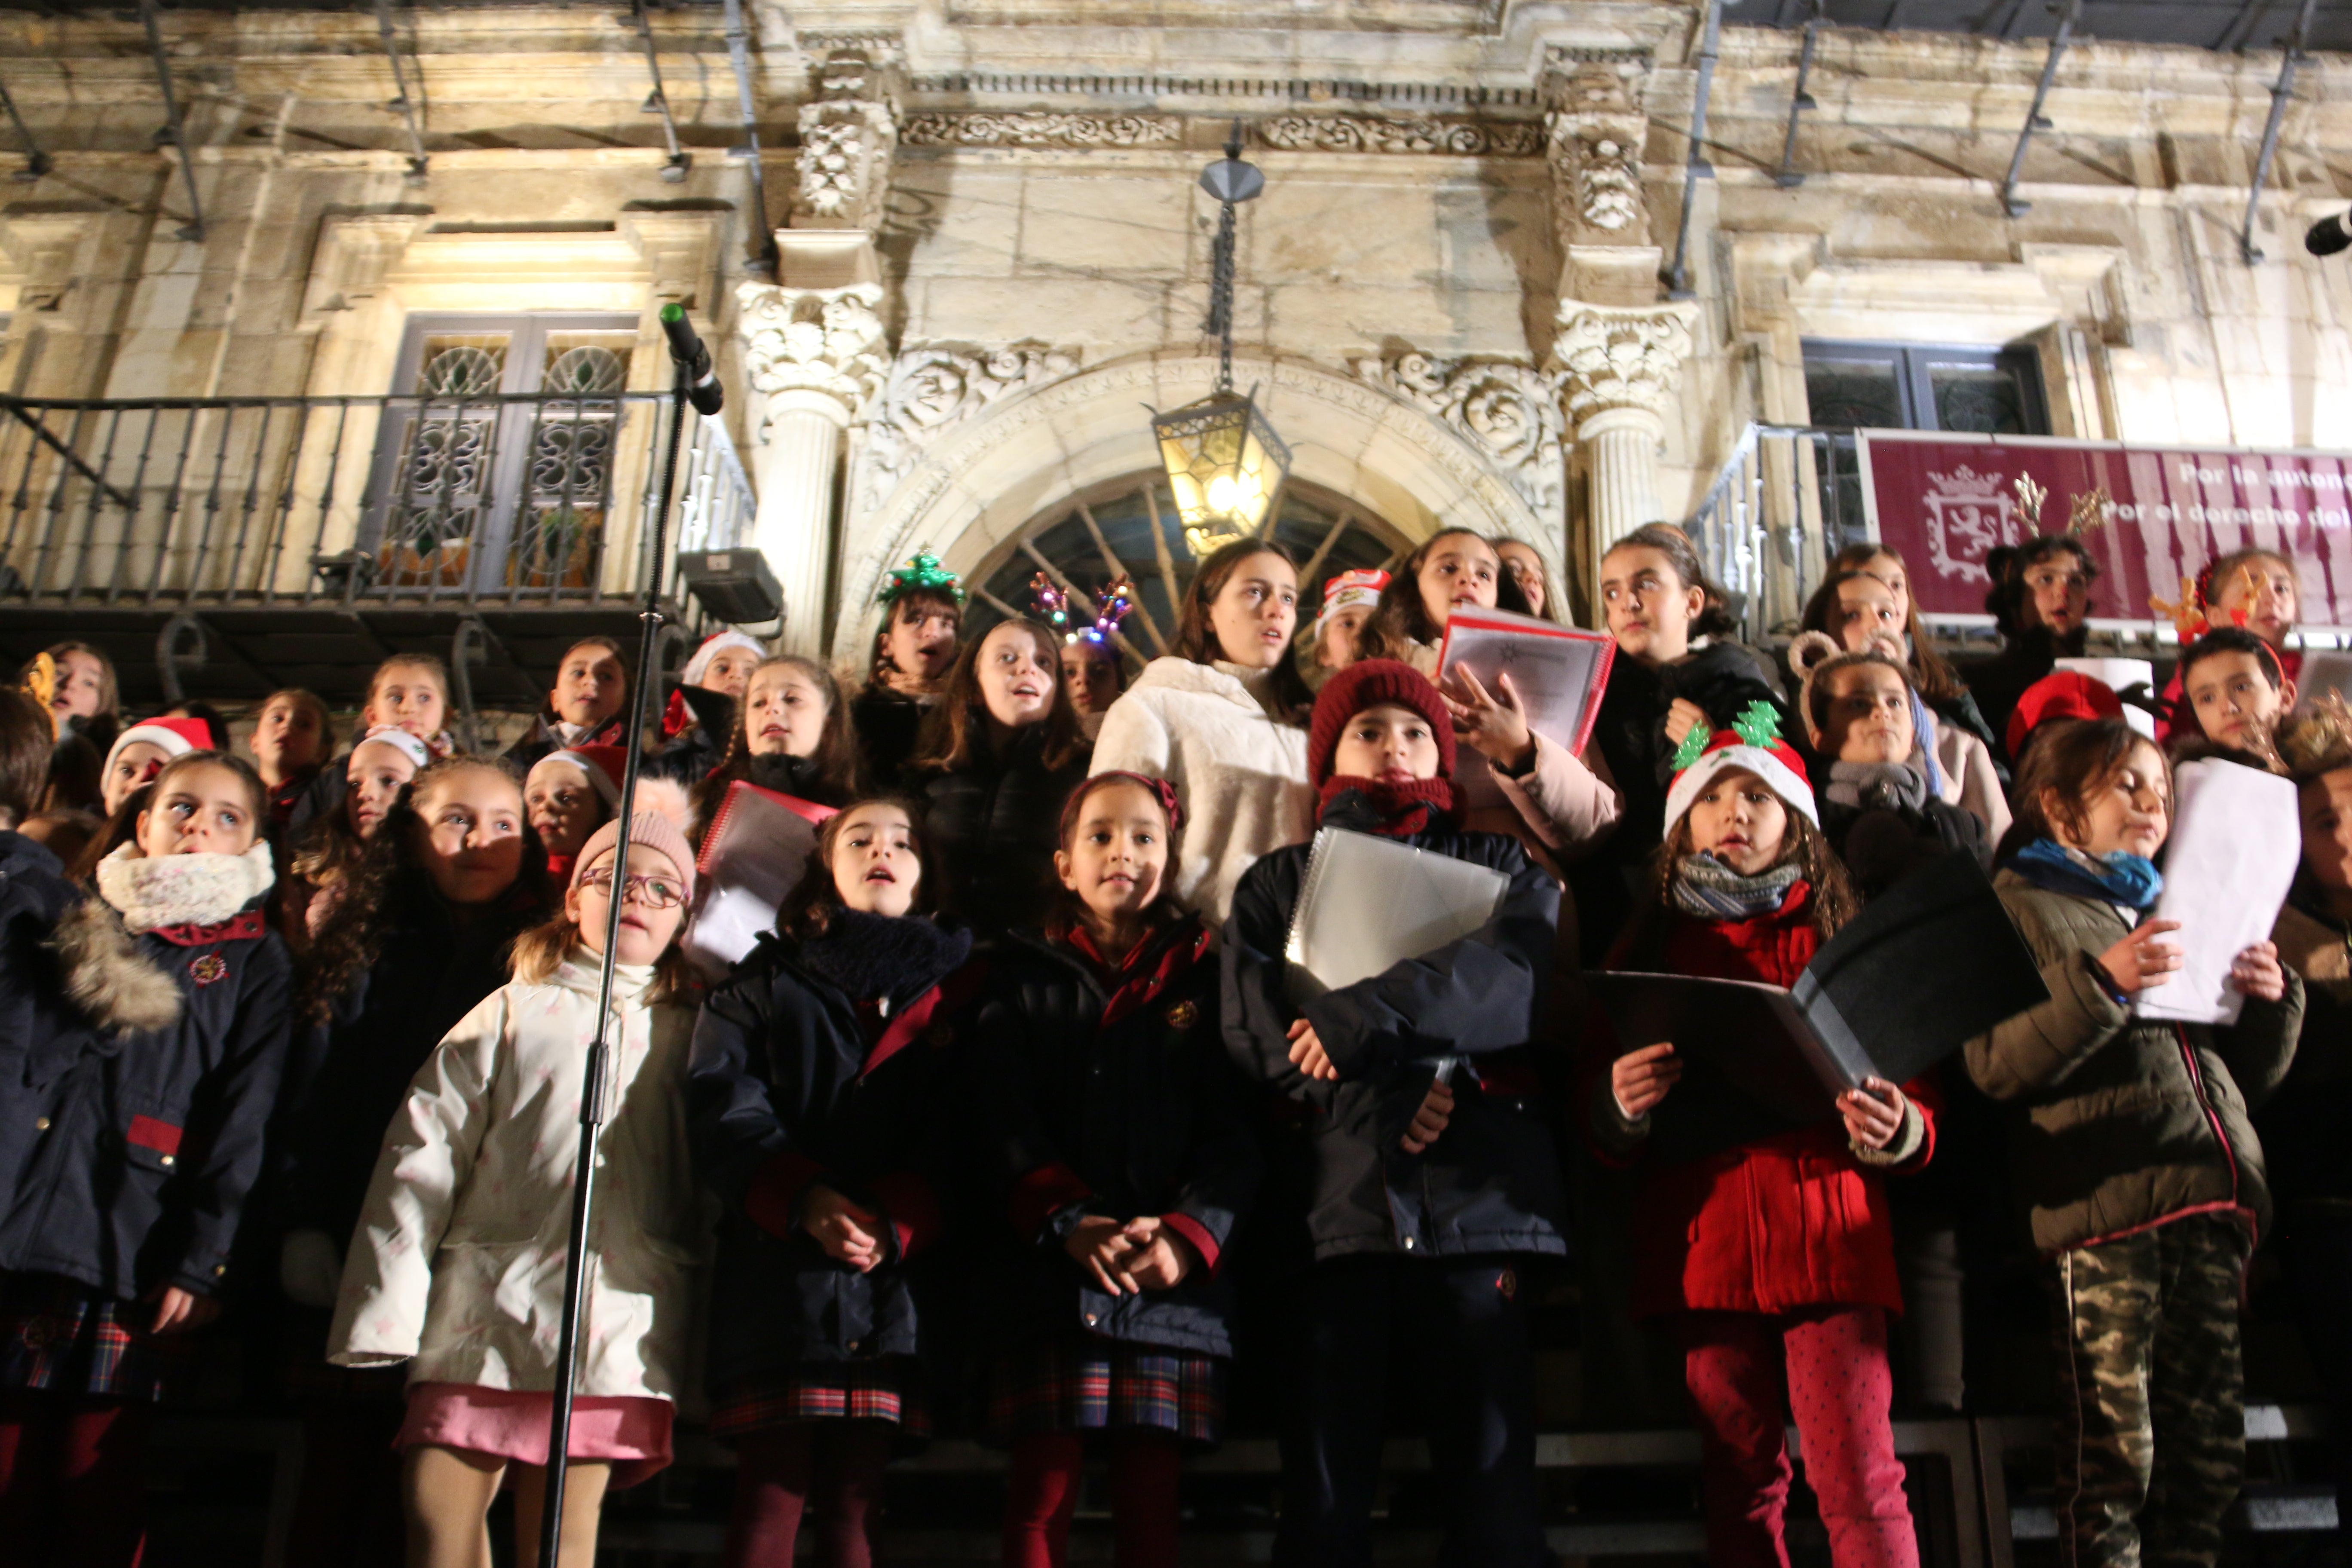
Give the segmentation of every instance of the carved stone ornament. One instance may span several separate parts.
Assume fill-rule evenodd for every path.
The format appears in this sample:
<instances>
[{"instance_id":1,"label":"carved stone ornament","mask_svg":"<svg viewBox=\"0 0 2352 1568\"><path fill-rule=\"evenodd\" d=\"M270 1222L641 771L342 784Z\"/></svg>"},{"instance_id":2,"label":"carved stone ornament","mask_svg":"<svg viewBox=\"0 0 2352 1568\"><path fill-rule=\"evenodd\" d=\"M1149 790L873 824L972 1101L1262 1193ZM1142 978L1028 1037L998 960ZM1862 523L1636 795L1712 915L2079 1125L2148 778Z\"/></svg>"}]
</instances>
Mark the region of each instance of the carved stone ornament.
<instances>
[{"instance_id":1,"label":"carved stone ornament","mask_svg":"<svg viewBox=\"0 0 2352 1568\"><path fill-rule=\"evenodd\" d=\"M1544 128L1531 121L1479 120L1424 115L1402 116L1339 114L1284 115L1257 122L1256 132L1263 145L1280 150L1491 156L1534 156L1544 150Z\"/></svg>"},{"instance_id":2,"label":"carved stone ornament","mask_svg":"<svg viewBox=\"0 0 2352 1568\"><path fill-rule=\"evenodd\" d=\"M1181 120L1175 116L1025 111L1001 113L923 113L908 116L899 130L899 141L908 146L1123 148L1178 144L1181 139Z\"/></svg>"},{"instance_id":3,"label":"carved stone ornament","mask_svg":"<svg viewBox=\"0 0 2352 1568\"><path fill-rule=\"evenodd\" d=\"M1077 354L1025 344L993 350L921 348L902 352L889 366L879 398L867 417L857 494L860 514L878 508L938 437L982 413L1010 394L1055 382L1077 371Z\"/></svg>"},{"instance_id":4,"label":"carved stone ornament","mask_svg":"<svg viewBox=\"0 0 2352 1568\"><path fill-rule=\"evenodd\" d=\"M1584 223L1612 233L1629 228L1643 216L1644 207L1638 148L1605 132L1584 132L1580 136L1580 155L1576 165L1575 186L1578 207Z\"/></svg>"},{"instance_id":5,"label":"carved stone ornament","mask_svg":"<svg viewBox=\"0 0 2352 1568\"><path fill-rule=\"evenodd\" d=\"M1556 363L1566 377L1568 411L1580 421L1609 410L1629 408L1661 413L1676 387L1681 365L1693 353L1696 307L1687 301L1652 307L1603 307L1566 300L1560 305L1553 352Z\"/></svg>"},{"instance_id":6,"label":"carved stone ornament","mask_svg":"<svg viewBox=\"0 0 2352 1568\"><path fill-rule=\"evenodd\" d=\"M884 205L891 156L897 142L897 117L888 95L887 74L861 47L836 49L821 66L814 100L803 104L798 112L800 144L794 223L812 218L823 226L865 226L877 220Z\"/></svg>"},{"instance_id":7,"label":"carved stone ornament","mask_svg":"<svg viewBox=\"0 0 2352 1568\"><path fill-rule=\"evenodd\" d=\"M1561 518L1564 425L1558 400L1562 377L1518 364L1442 360L1408 353L1391 360L1359 359L1350 364L1357 376L1436 417L1481 452L1540 517L1549 521Z\"/></svg>"},{"instance_id":8,"label":"carved stone ornament","mask_svg":"<svg viewBox=\"0 0 2352 1568\"><path fill-rule=\"evenodd\" d=\"M1643 73L1641 64L1616 58L1567 63L1546 81L1548 147L1552 172L1556 219L1561 243L1647 244L1648 230L1641 161L1648 126L1643 103Z\"/></svg>"},{"instance_id":9,"label":"carved stone ornament","mask_svg":"<svg viewBox=\"0 0 2352 1568\"><path fill-rule=\"evenodd\" d=\"M845 424L863 412L880 388L887 361L883 353L884 325L876 309L885 295L881 284L863 283L834 289L797 289L749 280L738 286L739 328L744 341L745 374L752 388L770 396L758 430L762 440L779 395L797 394L835 405L826 410Z\"/></svg>"}]
</instances>

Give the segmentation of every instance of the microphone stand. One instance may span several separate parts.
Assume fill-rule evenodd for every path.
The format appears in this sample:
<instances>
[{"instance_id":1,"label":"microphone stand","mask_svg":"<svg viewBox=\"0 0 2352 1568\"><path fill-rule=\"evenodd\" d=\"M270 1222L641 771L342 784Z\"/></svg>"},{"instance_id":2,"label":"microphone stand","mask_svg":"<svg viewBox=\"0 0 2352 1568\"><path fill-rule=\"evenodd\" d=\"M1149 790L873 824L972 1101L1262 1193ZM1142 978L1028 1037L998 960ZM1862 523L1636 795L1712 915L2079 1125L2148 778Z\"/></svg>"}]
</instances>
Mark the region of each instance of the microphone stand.
<instances>
[{"instance_id":1,"label":"microphone stand","mask_svg":"<svg viewBox=\"0 0 2352 1568\"><path fill-rule=\"evenodd\" d=\"M580 1128L565 1271L564 1293L539 1534L541 1568L557 1568L560 1559L569 1437L572 1415L596 1155L601 1127L609 1115L613 1052L605 1038L612 1018L617 951L625 892L631 820L647 721L657 633L664 620L659 601L661 566L693 366L673 350L675 374L669 433L649 556L635 679L633 689L625 770L617 808L618 834L613 858L614 876L600 965L595 1037L585 1061L579 1117Z\"/></svg>"}]
</instances>

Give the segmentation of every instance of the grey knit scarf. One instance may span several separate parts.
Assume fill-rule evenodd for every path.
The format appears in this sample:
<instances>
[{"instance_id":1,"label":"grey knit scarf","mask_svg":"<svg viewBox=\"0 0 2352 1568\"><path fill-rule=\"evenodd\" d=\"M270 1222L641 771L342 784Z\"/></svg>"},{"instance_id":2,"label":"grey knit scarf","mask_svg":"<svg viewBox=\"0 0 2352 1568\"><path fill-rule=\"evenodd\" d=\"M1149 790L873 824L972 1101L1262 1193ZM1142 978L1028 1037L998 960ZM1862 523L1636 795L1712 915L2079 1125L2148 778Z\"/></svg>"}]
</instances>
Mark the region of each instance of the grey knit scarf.
<instances>
[{"instance_id":1,"label":"grey knit scarf","mask_svg":"<svg viewBox=\"0 0 2352 1568\"><path fill-rule=\"evenodd\" d=\"M1682 912L1710 921L1746 921L1777 910L1785 903L1790 889L1802 876L1801 867L1791 861L1752 876L1744 876L1706 852L1683 857L1671 885L1675 904Z\"/></svg>"}]
</instances>

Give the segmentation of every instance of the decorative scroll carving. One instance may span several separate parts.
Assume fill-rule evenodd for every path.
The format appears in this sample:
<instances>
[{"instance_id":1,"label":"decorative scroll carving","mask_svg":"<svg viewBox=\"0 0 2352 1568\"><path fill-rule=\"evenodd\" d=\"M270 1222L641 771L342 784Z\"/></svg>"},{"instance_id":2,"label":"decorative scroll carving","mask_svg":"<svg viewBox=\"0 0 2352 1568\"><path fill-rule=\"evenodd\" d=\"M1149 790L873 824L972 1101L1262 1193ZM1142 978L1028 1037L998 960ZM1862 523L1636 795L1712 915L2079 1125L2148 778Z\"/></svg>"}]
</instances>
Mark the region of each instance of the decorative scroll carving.
<instances>
[{"instance_id":1,"label":"decorative scroll carving","mask_svg":"<svg viewBox=\"0 0 2352 1568\"><path fill-rule=\"evenodd\" d=\"M1580 422L1608 410L1632 408L1660 415L1676 387L1681 365L1693 353L1696 307L1687 301L1652 307L1604 307L1563 300L1559 308L1553 357L1566 378L1568 412Z\"/></svg>"},{"instance_id":2,"label":"decorative scroll carving","mask_svg":"<svg viewBox=\"0 0 2352 1568\"><path fill-rule=\"evenodd\" d=\"M797 289L749 280L738 287L740 329L743 336L745 374L752 388L768 396L757 431L761 440L780 401L789 399L800 406L815 406L845 425L863 412L879 390L886 366L883 323L875 308L884 296L880 284L866 283L833 289Z\"/></svg>"},{"instance_id":3,"label":"decorative scroll carving","mask_svg":"<svg viewBox=\"0 0 2352 1568\"><path fill-rule=\"evenodd\" d=\"M1440 360L1408 353L1389 361L1359 358L1350 364L1356 374L1441 420L1486 457L1538 515L1549 522L1561 518L1564 426L1559 401L1562 375L1513 363Z\"/></svg>"},{"instance_id":4,"label":"decorative scroll carving","mask_svg":"<svg viewBox=\"0 0 2352 1568\"><path fill-rule=\"evenodd\" d=\"M994 350L918 349L902 352L888 368L882 390L866 426L857 509L861 514L878 506L914 467L930 443L941 434L972 417L1012 393L1056 382L1079 369L1076 353L1029 345L1018 345Z\"/></svg>"},{"instance_id":5,"label":"decorative scroll carving","mask_svg":"<svg viewBox=\"0 0 2352 1568\"><path fill-rule=\"evenodd\" d=\"M901 144L912 146L1132 147L1177 144L1181 137L1181 120L1174 116L1034 111L999 113L921 113L908 117L898 132Z\"/></svg>"},{"instance_id":6,"label":"decorative scroll carving","mask_svg":"<svg viewBox=\"0 0 2352 1568\"><path fill-rule=\"evenodd\" d=\"M875 51L866 45L835 47L820 67L814 99L799 110L800 149L793 226L869 227L879 221L887 195L890 159L897 144L897 120L883 67L871 58Z\"/></svg>"},{"instance_id":7,"label":"decorative scroll carving","mask_svg":"<svg viewBox=\"0 0 2352 1568\"><path fill-rule=\"evenodd\" d=\"M1544 129L1535 121L1473 119L1423 115L1293 114L1260 121L1255 129L1262 144L1281 150L1493 156L1533 156L1544 150Z\"/></svg>"}]
</instances>

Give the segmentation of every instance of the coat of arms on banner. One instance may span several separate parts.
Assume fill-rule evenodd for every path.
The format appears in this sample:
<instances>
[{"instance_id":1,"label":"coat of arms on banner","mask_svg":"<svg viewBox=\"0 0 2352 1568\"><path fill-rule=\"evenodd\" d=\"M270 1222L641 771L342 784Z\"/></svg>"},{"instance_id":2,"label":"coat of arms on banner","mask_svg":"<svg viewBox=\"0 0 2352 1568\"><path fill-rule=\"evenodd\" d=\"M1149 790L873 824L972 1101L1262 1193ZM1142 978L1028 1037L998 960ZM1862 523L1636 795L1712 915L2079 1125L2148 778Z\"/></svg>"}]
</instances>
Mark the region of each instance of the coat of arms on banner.
<instances>
[{"instance_id":1,"label":"coat of arms on banner","mask_svg":"<svg viewBox=\"0 0 2352 1568\"><path fill-rule=\"evenodd\" d=\"M1929 489L1921 497L1931 561L1937 574L1948 578L1990 584L1990 578L1983 563L1990 551L2013 538L2016 502L2000 474L1979 472L1964 465L1949 472L1928 471Z\"/></svg>"}]
</instances>

